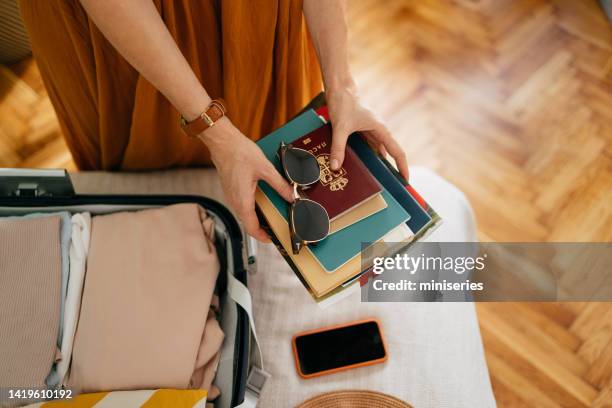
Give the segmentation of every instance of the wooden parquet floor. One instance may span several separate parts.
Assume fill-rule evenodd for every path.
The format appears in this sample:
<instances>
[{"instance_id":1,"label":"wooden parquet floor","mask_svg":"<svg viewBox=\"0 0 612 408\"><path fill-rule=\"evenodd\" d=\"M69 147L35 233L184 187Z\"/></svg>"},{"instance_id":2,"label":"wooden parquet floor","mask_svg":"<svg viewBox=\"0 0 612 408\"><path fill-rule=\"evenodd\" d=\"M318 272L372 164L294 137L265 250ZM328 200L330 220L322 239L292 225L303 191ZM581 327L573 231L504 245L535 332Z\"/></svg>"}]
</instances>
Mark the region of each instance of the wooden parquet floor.
<instances>
[{"instance_id":1,"label":"wooden parquet floor","mask_svg":"<svg viewBox=\"0 0 612 408\"><path fill-rule=\"evenodd\" d=\"M380 112L407 151L410 163L430 166L460 187L473 203L482 241L612 241L612 29L595 0L476 0L384 1L349 1L353 69L366 100ZM612 303L493 303L476 305L492 383L498 404L504 407L612 407Z\"/></svg>"},{"instance_id":2,"label":"wooden parquet floor","mask_svg":"<svg viewBox=\"0 0 612 408\"><path fill-rule=\"evenodd\" d=\"M473 203L482 241L612 241L612 29L595 0L352 0L348 1L352 67L365 99L387 122L408 153L410 164L430 166L460 187ZM488 366L499 407L612 407L612 303L490 303L477 306ZM0 165L32 167L73 167L34 63L29 61L7 69L0 67Z\"/></svg>"},{"instance_id":3,"label":"wooden parquet floor","mask_svg":"<svg viewBox=\"0 0 612 408\"><path fill-rule=\"evenodd\" d=\"M46 92L36 64L32 58L11 66L10 68L0 65L0 167L53 168L63 168L72 169L76 168L61 134L58 121Z\"/></svg>"}]
</instances>

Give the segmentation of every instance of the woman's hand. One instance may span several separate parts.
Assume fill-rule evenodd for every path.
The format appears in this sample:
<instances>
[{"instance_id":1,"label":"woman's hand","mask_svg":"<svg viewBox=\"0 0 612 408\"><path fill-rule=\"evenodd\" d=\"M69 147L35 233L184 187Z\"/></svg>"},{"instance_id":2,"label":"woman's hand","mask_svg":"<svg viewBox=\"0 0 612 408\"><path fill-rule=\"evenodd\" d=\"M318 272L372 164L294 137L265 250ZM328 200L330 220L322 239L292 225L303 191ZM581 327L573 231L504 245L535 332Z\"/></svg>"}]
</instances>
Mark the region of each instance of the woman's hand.
<instances>
[{"instance_id":1,"label":"woman's hand","mask_svg":"<svg viewBox=\"0 0 612 408\"><path fill-rule=\"evenodd\" d=\"M409 175L406 156L403 150L387 129L374 115L371 111L362 106L354 91L350 88L346 88L339 91L327 91L327 98L329 113L333 131L330 165L336 171L343 163L347 141L351 133L359 131L365 136L372 145L376 147L381 154L385 155L389 153L395 161L401 175L407 180Z\"/></svg>"},{"instance_id":2,"label":"woman's hand","mask_svg":"<svg viewBox=\"0 0 612 408\"><path fill-rule=\"evenodd\" d=\"M395 141L386 127L368 110L362 106L356 95L356 87L350 72L348 46L348 28L346 18L346 2L339 0L304 0L303 5L304 14L311 37L318 56L325 86L328 108L333 130L333 136L330 163L332 169L339 169L343 162L347 139L352 132L361 131L374 146L384 155L388 152L395 160L398 169L404 178L408 179L408 169L405 154L399 144Z\"/></svg>"},{"instance_id":3,"label":"woman's hand","mask_svg":"<svg viewBox=\"0 0 612 408\"><path fill-rule=\"evenodd\" d=\"M262 242L270 242L269 238L265 231L260 227L255 211L255 192L258 180L264 180L287 201L293 201L293 192L291 186L279 173L254 142L243 135L231 122L227 117L223 117L212 127L208 129L200 135L200 139L206 144L211 154L211 158L218 172L223 190L228 203L242 221L247 233Z\"/></svg>"}]
</instances>

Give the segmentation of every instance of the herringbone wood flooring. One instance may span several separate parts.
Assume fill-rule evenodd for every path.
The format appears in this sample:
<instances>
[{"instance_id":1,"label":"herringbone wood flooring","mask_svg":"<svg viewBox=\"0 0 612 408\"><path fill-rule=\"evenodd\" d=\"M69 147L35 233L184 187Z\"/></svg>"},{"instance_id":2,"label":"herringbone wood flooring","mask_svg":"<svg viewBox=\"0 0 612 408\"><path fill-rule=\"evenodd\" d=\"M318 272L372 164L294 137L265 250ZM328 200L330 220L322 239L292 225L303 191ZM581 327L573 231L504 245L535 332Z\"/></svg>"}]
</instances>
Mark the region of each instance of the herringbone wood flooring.
<instances>
[{"instance_id":1,"label":"herringbone wood flooring","mask_svg":"<svg viewBox=\"0 0 612 408\"><path fill-rule=\"evenodd\" d=\"M0 65L0 167L61 168L75 169L71 156L61 135L58 122L34 61L29 59L8 68Z\"/></svg>"},{"instance_id":2,"label":"herringbone wood flooring","mask_svg":"<svg viewBox=\"0 0 612 408\"><path fill-rule=\"evenodd\" d=\"M612 29L594 0L479 0L384 1L366 0L348 2L354 72L366 99L377 108L407 151L410 163L431 166L462 189L474 205L482 241L612 241ZM479 319L494 391L500 407L612 406L612 303L478 304Z\"/></svg>"},{"instance_id":3,"label":"herringbone wood flooring","mask_svg":"<svg viewBox=\"0 0 612 408\"><path fill-rule=\"evenodd\" d=\"M349 5L352 68L365 98L382 116L408 153L410 163L430 166L459 186L468 196L475 209L482 241L612 241L612 31L595 0L350 0ZM499 407L562 407L612 406L612 303L510 303L478 305L480 324L493 387ZM0 70L0 165L42 167L73 167L34 64L28 61L10 70Z\"/></svg>"}]
</instances>

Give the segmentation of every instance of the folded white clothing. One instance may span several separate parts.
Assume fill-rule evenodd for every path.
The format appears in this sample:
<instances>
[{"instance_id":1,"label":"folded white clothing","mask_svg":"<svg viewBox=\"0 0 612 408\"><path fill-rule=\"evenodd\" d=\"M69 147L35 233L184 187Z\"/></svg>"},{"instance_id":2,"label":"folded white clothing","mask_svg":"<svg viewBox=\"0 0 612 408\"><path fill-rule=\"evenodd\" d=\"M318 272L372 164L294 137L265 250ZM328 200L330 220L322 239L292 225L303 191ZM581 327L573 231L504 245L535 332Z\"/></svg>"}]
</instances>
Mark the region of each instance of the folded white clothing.
<instances>
[{"instance_id":1,"label":"folded white clothing","mask_svg":"<svg viewBox=\"0 0 612 408\"><path fill-rule=\"evenodd\" d=\"M70 270L64 309L64 315L62 331L62 342L60 348L61 358L53 367L47 380L47 384L54 387L63 385L65 379L71 362L73 344L81 305L81 301L86 268L86 263L89 246L91 231L91 217L90 213L77 213L72 216L71 221L71 233L72 237L69 252L70 266Z\"/></svg>"}]
</instances>

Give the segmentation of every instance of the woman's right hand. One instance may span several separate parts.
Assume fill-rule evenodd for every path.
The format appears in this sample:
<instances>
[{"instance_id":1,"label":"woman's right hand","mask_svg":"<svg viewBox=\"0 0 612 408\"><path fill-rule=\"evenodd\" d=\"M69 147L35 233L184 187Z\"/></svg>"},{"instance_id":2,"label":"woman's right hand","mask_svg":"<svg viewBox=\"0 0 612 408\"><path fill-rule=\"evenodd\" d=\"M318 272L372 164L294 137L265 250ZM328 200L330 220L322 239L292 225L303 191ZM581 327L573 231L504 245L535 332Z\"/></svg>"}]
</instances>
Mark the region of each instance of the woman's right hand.
<instances>
[{"instance_id":1,"label":"woman's right hand","mask_svg":"<svg viewBox=\"0 0 612 408\"><path fill-rule=\"evenodd\" d=\"M241 220L248 234L263 242L270 242L269 238L265 231L260 227L255 211L255 191L259 180L265 181L287 201L292 202L293 196L292 187L280 174L255 143L242 134L231 122L227 117L222 117L216 124L200 134L199 138L205 143L210 152L212 161L218 171L221 183L227 202Z\"/></svg>"}]
</instances>

